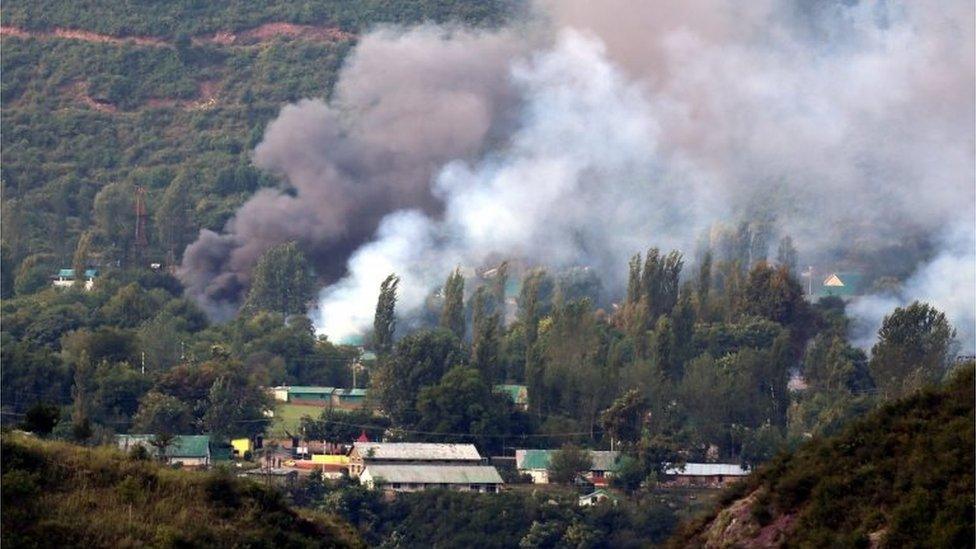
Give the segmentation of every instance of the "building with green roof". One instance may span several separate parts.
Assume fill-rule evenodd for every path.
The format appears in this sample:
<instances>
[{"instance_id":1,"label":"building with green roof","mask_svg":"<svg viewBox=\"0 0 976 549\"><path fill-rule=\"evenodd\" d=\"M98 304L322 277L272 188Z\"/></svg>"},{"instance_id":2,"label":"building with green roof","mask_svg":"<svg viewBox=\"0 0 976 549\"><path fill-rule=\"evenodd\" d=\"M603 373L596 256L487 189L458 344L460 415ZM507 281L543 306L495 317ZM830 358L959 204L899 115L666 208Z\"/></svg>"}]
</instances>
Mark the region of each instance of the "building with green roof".
<instances>
[{"instance_id":1,"label":"building with green roof","mask_svg":"<svg viewBox=\"0 0 976 549\"><path fill-rule=\"evenodd\" d=\"M815 292L816 296L820 298L831 296L845 298L849 298L860 295L864 292L864 288L865 278L863 274L854 272L834 272L825 277L821 285Z\"/></svg>"},{"instance_id":2,"label":"building with green roof","mask_svg":"<svg viewBox=\"0 0 976 549\"><path fill-rule=\"evenodd\" d=\"M545 484L549 482L548 469L553 453L558 450L536 449L517 449L516 454L516 468L520 474L526 474L532 477L533 483ZM609 477L615 473L620 455L618 451L605 451L589 450L591 461L591 467L583 476L596 486L606 486Z\"/></svg>"},{"instance_id":3,"label":"building with green roof","mask_svg":"<svg viewBox=\"0 0 976 549\"><path fill-rule=\"evenodd\" d=\"M173 440L171 444L165 448L165 459L167 463L178 464L188 467L205 467L210 465L212 461L211 440L208 435L177 435ZM127 453L137 446L143 447L152 455L156 455L158 449L151 444L156 439L156 435L146 434L133 434L131 435L116 435L116 446Z\"/></svg>"},{"instance_id":4,"label":"building with green roof","mask_svg":"<svg viewBox=\"0 0 976 549\"><path fill-rule=\"evenodd\" d=\"M511 400L519 409L524 410L528 409L528 390L526 385L510 384L499 384L494 386L494 390L496 393L505 394L509 396Z\"/></svg>"}]
</instances>

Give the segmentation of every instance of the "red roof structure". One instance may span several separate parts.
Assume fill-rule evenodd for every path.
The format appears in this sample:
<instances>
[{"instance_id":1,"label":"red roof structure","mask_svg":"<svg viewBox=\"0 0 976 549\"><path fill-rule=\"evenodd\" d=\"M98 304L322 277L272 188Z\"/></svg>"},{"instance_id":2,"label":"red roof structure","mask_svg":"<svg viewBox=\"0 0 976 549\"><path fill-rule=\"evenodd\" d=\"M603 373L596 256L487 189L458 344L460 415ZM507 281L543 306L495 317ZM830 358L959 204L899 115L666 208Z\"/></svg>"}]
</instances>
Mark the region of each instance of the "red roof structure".
<instances>
[{"instance_id":1,"label":"red roof structure","mask_svg":"<svg viewBox=\"0 0 976 549\"><path fill-rule=\"evenodd\" d=\"M365 432L365 430L362 430L361 434L359 436L356 440L356 442L370 442Z\"/></svg>"}]
</instances>

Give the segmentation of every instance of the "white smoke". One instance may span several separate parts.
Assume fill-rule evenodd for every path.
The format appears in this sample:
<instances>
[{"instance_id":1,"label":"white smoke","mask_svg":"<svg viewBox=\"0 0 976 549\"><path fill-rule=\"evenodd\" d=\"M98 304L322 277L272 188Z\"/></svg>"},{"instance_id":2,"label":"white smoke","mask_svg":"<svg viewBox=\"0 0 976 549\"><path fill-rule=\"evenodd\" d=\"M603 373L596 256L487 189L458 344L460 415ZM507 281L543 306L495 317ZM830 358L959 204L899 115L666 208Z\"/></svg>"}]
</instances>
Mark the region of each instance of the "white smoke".
<instances>
[{"instance_id":1,"label":"white smoke","mask_svg":"<svg viewBox=\"0 0 976 549\"><path fill-rule=\"evenodd\" d=\"M857 299L848 306L848 313L856 319L853 329L854 343L866 349L873 345L884 318L897 307L903 307L916 300L926 302L945 313L956 330L961 354L976 354L976 260L976 236L973 229L961 225L944 236L943 249L934 260L924 265L897 290L883 294L866 296Z\"/></svg>"},{"instance_id":2,"label":"white smoke","mask_svg":"<svg viewBox=\"0 0 976 549\"><path fill-rule=\"evenodd\" d=\"M894 248L913 238L936 246L935 253L911 255L919 265L895 301L873 301L888 307L914 299L928 300L948 313L966 344L972 346L976 313L973 228L976 217L973 142L974 127L973 10L969 2L877 2L804 4L766 1L745 6L722 0L663 2L566 0L544 8L555 30L511 50L507 71L489 75L513 89L521 106L517 126L478 160L460 159L444 164L429 185L442 210L407 209L385 216L374 238L351 255L345 278L321 291L317 329L339 340L369 327L380 281L393 271L402 277L399 311L411 314L456 265L478 266L491 257L526 257L550 266L591 265L611 284L623 281L627 257L650 245L691 251L695 237L709 225L758 211L770 216L798 242L804 263ZM867 325L879 320L866 298L850 308Z\"/></svg>"}]
</instances>

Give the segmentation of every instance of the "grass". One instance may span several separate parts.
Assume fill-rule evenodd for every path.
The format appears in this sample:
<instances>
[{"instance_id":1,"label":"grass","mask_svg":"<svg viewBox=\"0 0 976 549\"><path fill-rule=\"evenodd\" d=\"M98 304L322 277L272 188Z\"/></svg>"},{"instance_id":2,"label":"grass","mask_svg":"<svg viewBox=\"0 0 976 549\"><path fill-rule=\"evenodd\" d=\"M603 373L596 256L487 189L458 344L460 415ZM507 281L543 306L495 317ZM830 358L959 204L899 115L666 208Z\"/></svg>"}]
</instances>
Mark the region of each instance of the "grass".
<instances>
[{"instance_id":1,"label":"grass","mask_svg":"<svg viewBox=\"0 0 976 549\"><path fill-rule=\"evenodd\" d=\"M139 546L290 547L361 547L363 542L347 523L324 513L298 512L289 508L279 492L231 476L225 472L201 473L170 469L152 461L132 459L114 449L81 447L59 442L48 442L21 435L4 435L2 441L2 545L14 547L71 546L125 547Z\"/></svg>"},{"instance_id":2,"label":"grass","mask_svg":"<svg viewBox=\"0 0 976 549\"><path fill-rule=\"evenodd\" d=\"M303 416L309 416L313 418L318 418L325 408L320 406L291 404L280 404L276 407L274 420L268 428L268 435L275 437L287 437L289 432L293 434L300 432L300 421Z\"/></svg>"}]
</instances>

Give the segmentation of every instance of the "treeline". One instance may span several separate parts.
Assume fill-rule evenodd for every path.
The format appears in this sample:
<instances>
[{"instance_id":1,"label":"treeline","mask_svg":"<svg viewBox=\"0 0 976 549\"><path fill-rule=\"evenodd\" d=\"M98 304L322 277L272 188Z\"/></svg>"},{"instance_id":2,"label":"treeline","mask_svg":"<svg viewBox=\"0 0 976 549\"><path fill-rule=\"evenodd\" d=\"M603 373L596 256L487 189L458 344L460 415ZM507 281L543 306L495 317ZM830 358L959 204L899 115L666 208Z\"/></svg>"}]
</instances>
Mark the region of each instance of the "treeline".
<instances>
[{"instance_id":1,"label":"treeline","mask_svg":"<svg viewBox=\"0 0 976 549\"><path fill-rule=\"evenodd\" d=\"M639 475L653 473L664 460L721 460L757 464L815 434L829 432L882 399L900 396L942 378L951 363L954 332L943 314L922 303L896 310L886 319L870 357L847 341L848 321L840 298L827 298L811 305L789 266L792 243L784 239L777 264L725 254L706 248L692 277L683 276L684 258L680 253L652 249L631 259L626 297L607 310L593 306L597 295L568 297L559 279L541 270L530 271L522 280L514 322L503 323L507 269L505 263L471 292L459 272L450 274L439 297L442 309L438 327L407 333L393 346L389 320L395 296L395 277L382 287L373 336L382 355L370 381L378 402L408 438L474 441L493 451L507 445L542 446L574 442L593 447L619 446L638 458ZM502 382L528 385L528 412L515 411L491 386Z\"/></svg>"},{"instance_id":2,"label":"treeline","mask_svg":"<svg viewBox=\"0 0 976 549\"><path fill-rule=\"evenodd\" d=\"M3 419L7 424L28 421L30 430L81 442L103 441L118 432L212 433L231 437L261 433L269 423L263 412L272 406L264 387L281 384L351 386L351 362L360 354L355 349L337 346L315 335L309 318L258 305L228 324L210 325L202 312L183 296L178 280L167 274L147 271L117 271L98 278L93 290L50 288L34 294L2 301L2 383ZM260 285L256 285L250 302L259 303Z\"/></svg>"},{"instance_id":3,"label":"treeline","mask_svg":"<svg viewBox=\"0 0 976 549\"><path fill-rule=\"evenodd\" d=\"M136 36L163 37L173 39L225 31L247 30L268 22L337 26L349 31L358 31L375 24L418 24L426 21L443 22L457 22L475 26L497 25L520 6L513 0L452 0L367 0L352 2L333 0L314 0L284 3L265 0L243 2L239 1L201 2L191 0L141 3L137 9L124 9L109 1L88 2L83 5L57 0L45 0L38 2L13 2L5 6L1 24L34 30L43 30L55 27L78 28L119 37Z\"/></svg>"}]
</instances>

